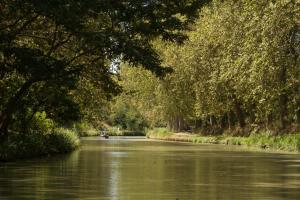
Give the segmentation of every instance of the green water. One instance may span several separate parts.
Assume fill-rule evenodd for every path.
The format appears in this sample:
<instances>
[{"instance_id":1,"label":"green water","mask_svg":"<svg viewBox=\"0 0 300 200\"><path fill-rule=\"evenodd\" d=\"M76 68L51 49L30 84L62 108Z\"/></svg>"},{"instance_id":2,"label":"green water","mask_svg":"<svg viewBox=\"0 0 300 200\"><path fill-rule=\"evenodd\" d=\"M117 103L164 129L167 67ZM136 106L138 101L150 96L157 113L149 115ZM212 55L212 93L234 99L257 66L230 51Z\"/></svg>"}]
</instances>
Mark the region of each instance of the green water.
<instances>
[{"instance_id":1,"label":"green water","mask_svg":"<svg viewBox=\"0 0 300 200\"><path fill-rule=\"evenodd\" d=\"M197 145L182 143L160 142L141 139L114 139L104 140L97 138L91 138L82 141L81 149L69 155L34 160L0 164L0 200L16 200L20 199L37 200L67 200L71 199L90 200L198 200L210 200L214 199L227 200L259 200L300 199L300 154L279 154L247 152L239 148L214 145Z\"/></svg>"}]
</instances>

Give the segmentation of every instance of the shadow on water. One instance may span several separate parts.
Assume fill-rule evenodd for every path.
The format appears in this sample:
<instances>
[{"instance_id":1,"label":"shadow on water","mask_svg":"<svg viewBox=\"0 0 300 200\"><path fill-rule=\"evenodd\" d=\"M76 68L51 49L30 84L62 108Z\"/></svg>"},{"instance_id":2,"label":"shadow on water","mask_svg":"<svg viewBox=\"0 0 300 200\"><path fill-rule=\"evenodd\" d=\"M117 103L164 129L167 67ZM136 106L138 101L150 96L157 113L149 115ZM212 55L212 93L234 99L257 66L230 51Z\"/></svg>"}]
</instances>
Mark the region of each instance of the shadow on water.
<instances>
[{"instance_id":1,"label":"shadow on water","mask_svg":"<svg viewBox=\"0 0 300 200\"><path fill-rule=\"evenodd\" d=\"M96 137L82 140L82 146L79 150L67 155L34 160L0 164L0 200L15 200L19 199L30 200L74 199L87 200L163 200L220 199L224 200L239 199L256 199L270 200L287 199L300 199L300 158L299 154L292 155L250 152L241 151L236 148L232 148L216 145L196 145L185 143L162 142L147 140L143 138L111 138L107 140Z\"/></svg>"}]
</instances>

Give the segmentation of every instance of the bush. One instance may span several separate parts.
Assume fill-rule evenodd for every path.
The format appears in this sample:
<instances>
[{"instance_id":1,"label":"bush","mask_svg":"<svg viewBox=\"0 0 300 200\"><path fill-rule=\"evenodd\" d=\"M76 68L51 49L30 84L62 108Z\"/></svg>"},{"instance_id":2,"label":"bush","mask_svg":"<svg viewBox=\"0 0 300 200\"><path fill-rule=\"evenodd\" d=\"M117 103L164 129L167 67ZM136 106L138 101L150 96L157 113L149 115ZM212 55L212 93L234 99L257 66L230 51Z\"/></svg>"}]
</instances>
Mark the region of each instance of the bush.
<instances>
[{"instance_id":1,"label":"bush","mask_svg":"<svg viewBox=\"0 0 300 200\"><path fill-rule=\"evenodd\" d=\"M46 142L47 142L48 149L49 153L53 154L54 153L64 153L69 152L75 149L79 146L79 139L77 135L74 131L68 129L58 128L54 130L55 131L51 134L47 135L48 137Z\"/></svg>"},{"instance_id":2,"label":"bush","mask_svg":"<svg viewBox=\"0 0 300 200\"><path fill-rule=\"evenodd\" d=\"M44 138L45 136L39 132L35 132L37 133L24 134L16 133L10 133L8 138L6 139L8 140L2 141L2 142L0 146L0 160L10 160L18 158L24 158L33 157L37 156L41 152L45 152Z\"/></svg>"},{"instance_id":3,"label":"bush","mask_svg":"<svg viewBox=\"0 0 300 200\"><path fill-rule=\"evenodd\" d=\"M269 133L264 133L262 134L253 134L248 137L245 141L248 146L255 146L263 148L276 149L276 150L293 151L300 151L300 133L296 134L289 134L278 136L274 136Z\"/></svg>"},{"instance_id":4,"label":"bush","mask_svg":"<svg viewBox=\"0 0 300 200\"><path fill-rule=\"evenodd\" d=\"M225 137L220 143L222 144L233 145L245 145L245 141L246 137L240 137L234 136L236 137L230 137L229 136Z\"/></svg>"},{"instance_id":5,"label":"bush","mask_svg":"<svg viewBox=\"0 0 300 200\"><path fill-rule=\"evenodd\" d=\"M33 131L27 134L19 133L14 132L9 134L8 138L4 141L1 142L0 147L0 160L5 161L17 159L30 158L60 153L64 153L69 152L77 148L79 144L79 140L75 132L65 129L56 129L50 133L45 133L38 131Z\"/></svg>"}]
</instances>

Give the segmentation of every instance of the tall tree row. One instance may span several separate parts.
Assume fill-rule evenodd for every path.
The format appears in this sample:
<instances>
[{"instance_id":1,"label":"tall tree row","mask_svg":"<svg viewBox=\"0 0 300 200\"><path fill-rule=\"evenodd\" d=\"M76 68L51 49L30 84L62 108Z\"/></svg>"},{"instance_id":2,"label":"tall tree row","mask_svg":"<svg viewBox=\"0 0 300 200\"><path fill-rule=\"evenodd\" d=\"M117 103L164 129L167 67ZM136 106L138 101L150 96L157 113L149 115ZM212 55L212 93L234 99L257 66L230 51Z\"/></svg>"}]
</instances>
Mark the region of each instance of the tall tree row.
<instances>
[{"instance_id":1,"label":"tall tree row","mask_svg":"<svg viewBox=\"0 0 300 200\"><path fill-rule=\"evenodd\" d=\"M163 56L163 63L173 68L173 72L161 80L152 81L148 78L138 83L136 88L142 93L146 91L142 88L150 84L154 91L155 99L155 106L161 109L155 109L172 130L180 131L192 128L213 133L221 133L227 130L234 131L238 134L245 134L251 130L266 129L274 130L276 132L290 132L299 130L300 114L300 7L300 1L250 1L246 0L238 1L221 1L215 0L201 11L200 16L189 34L189 39L182 45L171 45L160 41L153 44ZM141 98L142 104L150 109L153 101L149 102L147 98ZM132 77L137 75L133 72Z\"/></svg>"}]
</instances>

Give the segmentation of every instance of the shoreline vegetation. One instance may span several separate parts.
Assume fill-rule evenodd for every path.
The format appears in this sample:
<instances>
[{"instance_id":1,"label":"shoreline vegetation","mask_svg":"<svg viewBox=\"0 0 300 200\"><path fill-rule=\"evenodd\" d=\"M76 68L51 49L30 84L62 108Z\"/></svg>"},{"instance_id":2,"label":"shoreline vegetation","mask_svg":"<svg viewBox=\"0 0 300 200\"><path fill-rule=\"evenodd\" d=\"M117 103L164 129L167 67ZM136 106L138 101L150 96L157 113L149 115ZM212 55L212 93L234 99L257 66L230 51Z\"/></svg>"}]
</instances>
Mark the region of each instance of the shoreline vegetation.
<instances>
[{"instance_id":1,"label":"shoreline vegetation","mask_svg":"<svg viewBox=\"0 0 300 200\"><path fill-rule=\"evenodd\" d=\"M7 138L1 138L0 147L0 162L14 161L14 160L35 158L67 153L69 153L79 148L80 144L80 137L88 137L99 136L105 132L112 136L146 136L145 131L130 131L121 129L117 127L113 127L107 126L103 129L96 128L89 124L84 122L76 123L72 126L68 128L55 128L51 120L47 119L44 115L35 123L34 127L24 132L10 131Z\"/></svg>"},{"instance_id":2,"label":"shoreline vegetation","mask_svg":"<svg viewBox=\"0 0 300 200\"><path fill-rule=\"evenodd\" d=\"M107 124L103 123L102 126L102 128L96 128L91 125L87 123L77 123L73 128L77 133L79 137L88 137L99 136L103 134L107 134L110 136L144 136L146 135L145 130L142 129L138 130L131 130L125 129L115 126L111 126Z\"/></svg>"},{"instance_id":3,"label":"shoreline vegetation","mask_svg":"<svg viewBox=\"0 0 300 200\"><path fill-rule=\"evenodd\" d=\"M300 153L300 133L288 134L277 136L272 135L268 132L264 133L251 134L247 137L234 136L226 135L208 135L206 136L202 135L183 132L181 133L174 133L165 128L157 128L151 130L147 132L147 138L152 139L171 141L180 142L188 142L200 144L214 144L233 145L237 145L249 147L264 150L276 151L291 152Z\"/></svg>"},{"instance_id":4,"label":"shoreline vegetation","mask_svg":"<svg viewBox=\"0 0 300 200\"><path fill-rule=\"evenodd\" d=\"M7 138L1 138L0 147L0 162L15 161L13 160L27 159L50 156L60 154L69 153L79 148L80 144L80 137L88 137L99 136L106 131L110 136L144 136L146 135L144 131L133 131L123 130L119 128L115 127L108 127L105 129L100 130L87 123L82 122L74 124L71 128L54 128L50 120L42 119L38 123L34 129L28 130L25 132L10 131Z\"/></svg>"},{"instance_id":5,"label":"shoreline vegetation","mask_svg":"<svg viewBox=\"0 0 300 200\"><path fill-rule=\"evenodd\" d=\"M79 137L75 131L69 129L61 128L56 128L49 132L45 133L37 131L34 131L26 134L17 132L11 132L5 140L1 142L0 147L0 162L14 161L20 159L27 159L32 158L45 157L58 154L62 154L71 152L79 147L80 143Z\"/></svg>"},{"instance_id":6,"label":"shoreline vegetation","mask_svg":"<svg viewBox=\"0 0 300 200\"><path fill-rule=\"evenodd\" d=\"M107 132L109 136L145 136L146 134L144 130L124 130L117 127L111 127L107 129Z\"/></svg>"}]
</instances>

